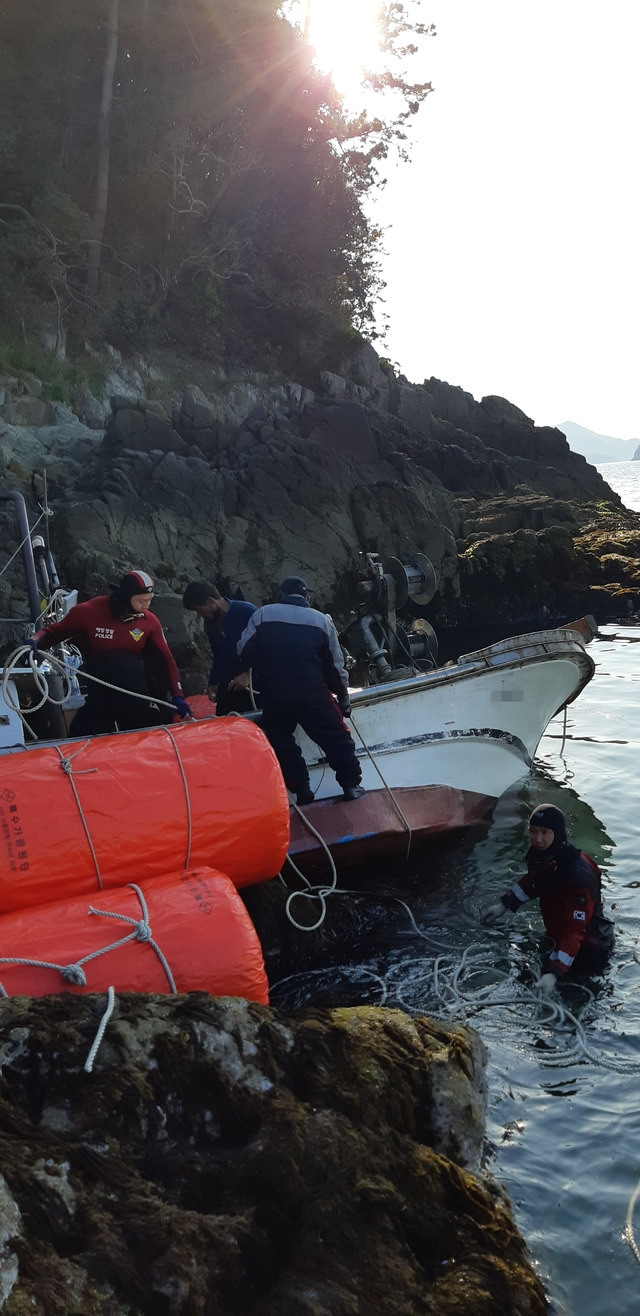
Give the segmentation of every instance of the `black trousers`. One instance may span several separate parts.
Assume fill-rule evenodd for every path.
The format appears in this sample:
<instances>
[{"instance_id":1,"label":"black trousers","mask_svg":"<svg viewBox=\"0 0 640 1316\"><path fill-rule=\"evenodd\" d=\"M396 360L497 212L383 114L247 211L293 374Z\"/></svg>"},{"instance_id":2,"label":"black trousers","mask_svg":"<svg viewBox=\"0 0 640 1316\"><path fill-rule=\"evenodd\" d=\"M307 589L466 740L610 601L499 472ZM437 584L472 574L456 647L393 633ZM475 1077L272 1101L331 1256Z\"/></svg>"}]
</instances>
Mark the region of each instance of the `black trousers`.
<instances>
[{"instance_id":1,"label":"black trousers","mask_svg":"<svg viewBox=\"0 0 640 1316\"><path fill-rule=\"evenodd\" d=\"M149 695L144 665L140 656L121 651L113 651L99 658L93 657L87 664L87 673L122 689L115 690L88 680L85 706L78 710L70 725L70 735L75 736L106 734L119 730L131 730L167 724L173 719L170 710L151 704L145 699L131 697L127 692Z\"/></svg>"},{"instance_id":2,"label":"black trousers","mask_svg":"<svg viewBox=\"0 0 640 1316\"><path fill-rule=\"evenodd\" d=\"M278 758L287 787L295 793L309 787L309 775L302 752L294 737L295 728L299 725L324 752L340 786L344 789L358 785L361 779L361 770L356 755L355 744L335 700L327 687L321 687L304 695L296 693L290 697L271 697L265 692L263 696L263 713L260 725L270 742Z\"/></svg>"},{"instance_id":3,"label":"black trousers","mask_svg":"<svg viewBox=\"0 0 640 1316\"><path fill-rule=\"evenodd\" d=\"M172 715L168 709L160 708L143 700L107 692L103 695L90 693L87 697L85 704L75 715L70 726L69 735L74 736L105 734L114 732L152 727L169 723L172 719Z\"/></svg>"}]
</instances>

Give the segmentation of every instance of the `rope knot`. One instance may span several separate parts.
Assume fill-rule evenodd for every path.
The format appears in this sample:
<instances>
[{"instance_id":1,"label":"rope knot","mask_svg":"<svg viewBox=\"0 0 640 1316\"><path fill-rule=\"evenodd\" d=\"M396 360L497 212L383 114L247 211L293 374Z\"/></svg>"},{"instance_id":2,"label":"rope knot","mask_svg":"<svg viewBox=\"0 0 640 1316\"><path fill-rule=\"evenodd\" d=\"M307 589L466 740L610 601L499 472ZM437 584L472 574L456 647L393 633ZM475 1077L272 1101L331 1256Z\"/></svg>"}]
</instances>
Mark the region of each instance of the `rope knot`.
<instances>
[{"instance_id":1,"label":"rope knot","mask_svg":"<svg viewBox=\"0 0 640 1316\"><path fill-rule=\"evenodd\" d=\"M71 964L60 967L60 973L64 980L72 985L83 987L87 985L86 976L80 964Z\"/></svg>"},{"instance_id":2,"label":"rope knot","mask_svg":"<svg viewBox=\"0 0 640 1316\"><path fill-rule=\"evenodd\" d=\"M62 769L67 775L71 776L73 771L71 758L60 757L60 764Z\"/></svg>"},{"instance_id":3,"label":"rope knot","mask_svg":"<svg viewBox=\"0 0 640 1316\"><path fill-rule=\"evenodd\" d=\"M150 942L152 939L151 929L148 923L142 920L135 924L135 938L141 942Z\"/></svg>"}]
</instances>

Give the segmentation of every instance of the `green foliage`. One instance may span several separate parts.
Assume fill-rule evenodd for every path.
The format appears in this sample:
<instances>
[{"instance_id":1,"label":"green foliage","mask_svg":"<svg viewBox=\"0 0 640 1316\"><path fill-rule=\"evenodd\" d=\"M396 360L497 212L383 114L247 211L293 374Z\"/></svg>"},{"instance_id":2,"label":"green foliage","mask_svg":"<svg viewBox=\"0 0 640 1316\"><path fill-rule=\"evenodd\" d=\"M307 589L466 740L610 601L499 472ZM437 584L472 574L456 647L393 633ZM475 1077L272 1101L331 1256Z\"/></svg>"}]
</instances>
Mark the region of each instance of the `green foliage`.
<instances>
[{"instance_id":1,"label":"green foliage","mask_svg":"<svg viewBox=\"0 0 640 1316\"><path fill-rule=\"evenodd\" d=\"M0 373L14 376L20 381L29 376L35 376L51 389L61 390L64 373L59 363L53 361L34 345L16 338L6 337L0 340Z\"/></svg>"},{"instance_id":2,"label":"green foliage","mask_svg":"<svg viewBox=\"0 0 640 1316\"><path fill-rule=\"evenodd\" d=\"M276 0L132 0L120 5L114 93L108 107L109 159L107 216L100 252L100 280L97 298L88 295L86 274L98 167L98 125L107 39L108 0L3 0L0 57L0 314L19 336L32 338L45 307L70 329L77 342L105 337L124 349L152 342L255 361L266 348L288 368L299 359L323 361L341 339L370 326L381 284L378 256L380 235L364 213L365 196L380 182L379 166L393 147L405 152L406 124L428 93L428 85L412 85L397 71L369 77L389 111L378 118L363 113L347 119L331 81L316 70L299 31L286 21ZM411 36L427 30L408 21L404 4L385 4L384 47L398 62L412 55Z\"/></svg>"},{"instance_id":3,"label":"green foliage","mask_svg":"<svg viewBox=\"0 0 640 1316\"><path fill-rule=\"evenodd\" d=\"M101 395L107 372L104 363L94 355L80 352L70 360L58 361L32 341L9 336L0 338L0 375L15 377L20 383L32 376L43 384L43 396L50 400L68 403L79 389L87 387L94 395Z\"/></svg>"}]
</instances>

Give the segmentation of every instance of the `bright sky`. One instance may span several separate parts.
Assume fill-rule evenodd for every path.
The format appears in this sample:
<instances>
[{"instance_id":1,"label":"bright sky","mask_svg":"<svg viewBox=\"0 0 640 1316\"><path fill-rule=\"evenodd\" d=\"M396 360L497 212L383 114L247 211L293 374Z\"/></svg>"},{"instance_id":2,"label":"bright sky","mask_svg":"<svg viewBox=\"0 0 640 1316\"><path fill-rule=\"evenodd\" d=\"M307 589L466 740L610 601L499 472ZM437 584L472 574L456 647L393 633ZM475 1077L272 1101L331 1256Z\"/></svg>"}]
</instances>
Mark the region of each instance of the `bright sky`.
<instances>
[{"instance_id":1,"label":"bright sky","mask_svg":"<svg viewBox=\"0 0 640 1316\"><path fill-rule=\"evenodd\" d=\"M387 169L389 185L374 202L375 219L386 227L386 311L392 324L386 340L387 355L416 383L433 375L481 396L494 392L510 399L542 425L571 419L595 431L625 439L640 436L640 391L637 377L640 352L640 228L638 212L640 0L610 0L606 6L593 0L414 0L421 20L436 25L438 36L423 42L424 54L408 69L412 80L431 80L434 86L413 127L411 164ZM363 0L340 0L343 14Z\"/></svg>"}]
</instances>

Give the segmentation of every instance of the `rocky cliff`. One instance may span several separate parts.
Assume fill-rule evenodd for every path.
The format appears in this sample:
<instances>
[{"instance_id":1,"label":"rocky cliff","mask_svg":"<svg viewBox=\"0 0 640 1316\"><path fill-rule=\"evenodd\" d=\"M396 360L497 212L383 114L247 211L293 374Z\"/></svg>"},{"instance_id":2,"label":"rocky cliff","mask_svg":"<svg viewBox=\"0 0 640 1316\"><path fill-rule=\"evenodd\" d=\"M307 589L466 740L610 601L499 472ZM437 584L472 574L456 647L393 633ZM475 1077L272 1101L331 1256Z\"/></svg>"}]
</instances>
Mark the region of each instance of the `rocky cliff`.
<instances>
[{"instance_id":1,"label":"rocky cliff","mask_svg":"<svg viewBox=\"0 0 640 1316\"><path fill-rule=\"evenodd\" d=\"M494 396L475 401L470 394L435 379L413 386L364 344L345 363L341 375L323 372L314 391L299 382L190 363L188 369L173 359L125 362L112 350L100 397L77 385L66 406L48 400L39 380L0 379L0 457L4 487L20 486L36 499L42 495L42 471L47 471L52 543L64 581L88 595L102 590L113 576L138 563L152 572L160 585L157 607L182 664L198 683L202 671L189 622L186 627L179 596L187 580L204 575L258 603L269 600L279 579L293 572L309 577L317 605L330 610L340 625L348 620L361 553L368 551L400 557L419 550L433 561L440 586L427 616L437 626L492 624L526 628L593 612L601 621L635 611L640 597L640 522L557 430L536 427L515 405ZM0 613L6 617L24 615L24 583L16 563L0 579ZM5 543L12 543L10 513L5 510Z\"/></svg>"},{"instance_id":2,"label":"rocky cliff","mask_svg":"<svg viewBox=\"0 0 640 1316\"><path fill-rule=\"evenodd\" d=\"M475 1177L482 1142L485 1093L483 1045L473 1032L378 1008L308 1011L294 1018L240 1001L194 994L184 997L119 996L91 1074L83 1068L103 1011L103 998L65 995L30 1002L20 997L0 1003L0 1143L0 1307L6 1316L317 1316L463 1316L542 1316L548 1305L503 1197L495 1185Z\"/></svg>"}]
</instances>

